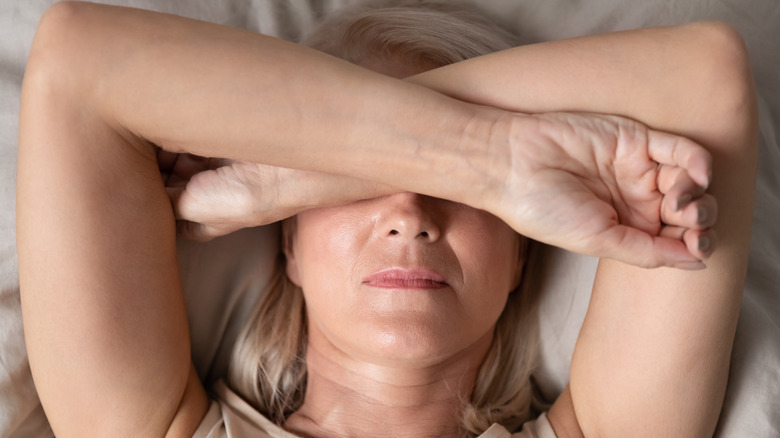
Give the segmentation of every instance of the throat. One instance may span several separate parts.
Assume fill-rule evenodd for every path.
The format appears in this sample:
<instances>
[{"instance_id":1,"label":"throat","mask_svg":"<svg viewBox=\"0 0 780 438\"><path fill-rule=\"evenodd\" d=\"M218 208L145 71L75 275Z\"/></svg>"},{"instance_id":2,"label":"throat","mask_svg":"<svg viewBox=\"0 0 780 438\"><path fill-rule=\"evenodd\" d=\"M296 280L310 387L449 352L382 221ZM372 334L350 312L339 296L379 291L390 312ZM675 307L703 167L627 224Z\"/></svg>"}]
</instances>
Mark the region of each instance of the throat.
<instances>
[{"instance_id":1,"label":"throat","mask_svg":"<svg viewBox=\"0 0 780 438\"><path fill-rule=\"evenodd\" d=\"M347 353L348 349L336 347L317 325L310 323L306 353L307 381L304 399L300 408L287 419L284 429L303 437L321 438L340 437L461 437L467 435L462 428L462 417L465 405L470 398L475 385L479 368L486 356L492 342L492 330L473 342L454 352L400 361L395 358L389 360L380 354L371 355L362 351Z\"/></svg>"},{"instance_id":2,"label":"throat","mask_svg":"<svg viewBox=\"0 0 780 438\"><path fill-rule=\"evenodd\" d=\"M442 404L413 407L386 407L366 402L352 403L342 399L327 409L318 409L313 405L305 405L298 411L292 414L284 425L284 429L299 436L308 438L357 437L412 437L416 438L433 437L460 437L464 435L460 427L460 415L463 406L459 401L456 406Z\"/></svg>"},{"instance_id":3,"label":"throat","mask_svg":"<svg viewBox=\"0 0 780 438\"><path fill-rule=\"evenodd\" d=\"M469 370L462 370L458 373L423 376L417 383L408 381L402 384L387 374L373 370L362 373L355 370L341 371L335 379L331 371L310 355L315 352L309 351L307 357L309 372L305 399L301 408L290 416L284 426L286 430L302 437L456 437L465 436L460 426L464 403L468 399L476 373Z\"/></svg>"}]
</instances>

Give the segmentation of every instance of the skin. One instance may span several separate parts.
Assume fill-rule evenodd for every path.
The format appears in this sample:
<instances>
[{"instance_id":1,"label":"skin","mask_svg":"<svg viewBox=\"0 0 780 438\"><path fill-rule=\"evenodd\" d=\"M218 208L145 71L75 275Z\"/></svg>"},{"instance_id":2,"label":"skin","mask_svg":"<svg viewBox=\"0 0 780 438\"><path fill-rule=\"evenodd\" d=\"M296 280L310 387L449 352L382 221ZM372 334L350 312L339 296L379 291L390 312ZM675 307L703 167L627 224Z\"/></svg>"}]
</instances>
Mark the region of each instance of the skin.
<instances>
[{"instance_id":1,"label":"skin","mask_svg":"<svg viewBox=\"0 0 780 438\"><path fill-rule=\"evenodd\" d=\"M297 215L293 246L287 250L289 277L303 288L309 324L307 355L307 395L301 408L289 418L284 427L303 436L358 436L370 432L375 435L413 436L433 434L457 435L461 397L469 396L478 368L490 347L494 326L518 277L519 236L503 222L488 213L460 204L410 193L399 193L340 206L309 210ZM445 284L387 284L371 276L395 268L409 275L425 276L421 271L438 273Z\"/></svg>"},{"instance_id":2,"label":"skin","mask_svg":"<svg viewBox=\"0 0 780 438\"><path fill-rule=\"evenodd\" d=\"M640 220L617 224L614 212L596 201L633 186L608 174L579 179L557 166L570 185L556 193L591 193L586 199L562 196L556 206L564 213L584 204L599 206L599 227L588 233L568 235L563 247L653 266L698 262L709 254L696 244L706 225L665 208L689 193L695 205L710 172L709 156L693 143L612 118L576 115L527 116L469 105L425 88L425 77L411 83L389 78L262 36L160 15L65 3L56 5L44 18L30 54L21 107L17 225L22 302L30 364L44 408L58 436L190 435L204 414L207 400L190 364L188 335L175 258L174 219L150 140L168 150L331 173L459 202L488 211L524 234L557 243L541 220L572 215L528 214L516 205L540 205L524 186L551 166L527 159L549 150L557 163L581 163L582 151L598 151L583 169L598 169L625 150L651 151L655 170L638 199L652 192ZM479 103L504 99L533 107L546 86L558 86L545 105L627 114L655 127L690 136L712 152L714 180L710 190L722 206L718 222L719 250L708 262L710 269L696 273L669 270L643 271L613 261L601 264L591 305L572 365L570 408L549 412L556 431L575 420L586 436L711 435L721 403L746 260L751 208L755 153L755 113L743 48L730 30L714 24L572 41L512 51L441 70L441 92L468 78L497 87L465 87L457 97ZM633 75L602 69L589 77L588 67L623 65L645 74L643 87L630 86L631 99L613 88L632 85ZM550 74L588 52L581 83ZM540 67L509 70L522 73L516 86L498 75L516 63ZM657 236L663 216L681 235ZM647 142L624 142L631 132L652 132ZM376 97L357 100L336 92L348 85L356 94ZM365 166L392 153L394 166ZM679 66L677 81L668 81L662 73ZM519 172L511 163L533 163L530 173ZM563 143L554 135L563 131L576 133ZM582 96L581 89L597 94L592 104ZM539 79L538 88L522 86L529 79ZM582 219L559 223L576 229ZM202 59L220 60L205 70ZM567 102L563 83L574 87ZM275 60L275 69L262 68L268 59ZM599 94L598 83L612 91Z\"/></svg>"},{"instance_id":3,"label":"skin","mask_svg":"<svg viewBox=\"0 0 780 438\"><path fill-rule=\"evenodd\" d=\"M699 204L675 212L674 202L661 204L663 223L693 223L700 218L712 226L717 208L713 201L716 196L720 207L717 226L719 251L707 263L710 269L696 274L664 270L648 271L603 259L600 263L589 312L577 345L571 376L573 389L567 388L551 409L550 418L560 436L578 436L579 426L569 414L574 410L587 435L612 436L668 434L678 436L711 436L725 387L731 345L745 273L750 230L756 153L756 116L754 92L742 41L733 31L719 24L697 24L674 29L645 30L622 34L618 44L607 35L575 40L528 46L430 71L408 79L466 100L522 111L591 110L627 115L664 130L681 133L707 146L714 156L714 182L709 191L713 198L704 197ZM692 46L666 58L658 53L674 35ZM623 65L626 59L635 60L630 74L603 66ZM200 217L214 232L221 222L199 215L196 207L192 218ZM615 385L631 391L624 394L600 390ZM276 174L276 170L263 168L255 182L263 188L262 173ZM666 78L671 68L681 73L678 82ZM203 238L203 225L186 229ZM573 58L582 69L573 76L570 71ZM256 198L254 213L267 211L256 203L268 200ZM712 251L714 235L701 243ZM634 413L641 412L648 423L638 422ZM637 52L652 62L643 63L634 56ZM181 196L182 210L186 212L188 197ZM666 232L678 235L685 231L672 227ZM205 172L201 174L204 182L215 175ZM327 175L329 189L337 184ZM323 199L338 192L326 190ZM686 72L684 65L699 66ZM637 379L637 375L654 376L648 379ZM716 359L704 364L701 357ZM377 185L374 190L392 190ZM703 396L712 403L700 403ZM647 85L637 88L636 81Z\"/></svg>"}]
</instances>

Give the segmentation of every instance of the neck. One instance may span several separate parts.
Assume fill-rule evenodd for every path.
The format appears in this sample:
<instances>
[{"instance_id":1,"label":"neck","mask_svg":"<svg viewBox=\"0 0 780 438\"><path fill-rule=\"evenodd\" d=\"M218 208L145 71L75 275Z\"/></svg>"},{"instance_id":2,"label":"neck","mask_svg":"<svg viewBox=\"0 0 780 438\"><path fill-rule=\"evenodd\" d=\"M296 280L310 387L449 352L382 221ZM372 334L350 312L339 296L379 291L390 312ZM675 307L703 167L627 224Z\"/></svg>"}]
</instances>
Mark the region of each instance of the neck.
<instances>
[{"instance_id":1,"label":"neck","mask_svg":"<svg viewBox=\"0 0 780 438\"><path fill-rule=\"evenodd\" d=\"M477 371L490 345L490 338L478 343L455 359L432 365L428 364L419 367L407 366L389 366L344 359L331 345L320 349L311 335L306 357L308 374L305 400L301 408L290 417L285 425L287 430L305 437L350 437L361 436L424 437L461 436L460 418L463 408L463 401L468 399L475 382Z\"/></svg>"}]
</instances>

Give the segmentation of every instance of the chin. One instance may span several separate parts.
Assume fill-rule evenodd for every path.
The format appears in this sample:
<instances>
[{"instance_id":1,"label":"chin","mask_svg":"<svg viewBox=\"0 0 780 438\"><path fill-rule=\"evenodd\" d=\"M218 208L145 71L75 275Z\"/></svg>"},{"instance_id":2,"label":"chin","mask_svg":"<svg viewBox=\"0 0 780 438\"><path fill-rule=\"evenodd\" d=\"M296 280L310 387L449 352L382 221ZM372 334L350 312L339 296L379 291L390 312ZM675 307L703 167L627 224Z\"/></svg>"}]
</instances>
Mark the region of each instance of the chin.
<instances>
[{"instance_id":1,"label":"chin","mask_svg":"<svg viewBox=\"0 0 780 438\"><path fill-rule=\"evenodd\" d=\"M466 334L454 327L441 327L429 322L413 322L407 321L401 324L383 324L363 332L364 344L359 347L368 360L377 364L400 367L412 367L416 368L437 365L457 356L474 344L479 339L471 339Z\"/></svg>"}]
</instances>

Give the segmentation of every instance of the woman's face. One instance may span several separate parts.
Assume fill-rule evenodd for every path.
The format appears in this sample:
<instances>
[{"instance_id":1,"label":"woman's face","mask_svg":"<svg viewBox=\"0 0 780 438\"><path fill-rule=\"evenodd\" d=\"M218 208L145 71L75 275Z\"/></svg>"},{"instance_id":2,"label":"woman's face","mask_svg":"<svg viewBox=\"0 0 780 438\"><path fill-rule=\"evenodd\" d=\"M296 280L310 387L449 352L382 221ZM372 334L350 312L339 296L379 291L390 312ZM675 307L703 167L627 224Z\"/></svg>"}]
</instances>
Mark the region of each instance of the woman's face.
<instances>
[{"instance_id":1,"label":"woman's face","mask_svg":"<svg viewBox=\"0 0 780 438\"><path fill-rule=\"evenodd\" d=\"M288 277L304 289L311 340L320 339L353 358L378 364L419 366L439 363L470 348L487 348L491 342L493 328L504 307L508 294L520 279L518 258L520 238L509 226L491 214L457 203L410 193L401 193L339 206L309 210L298 215L291 246L286 251L288 258Z\"/></svg>"}]
</instances>

